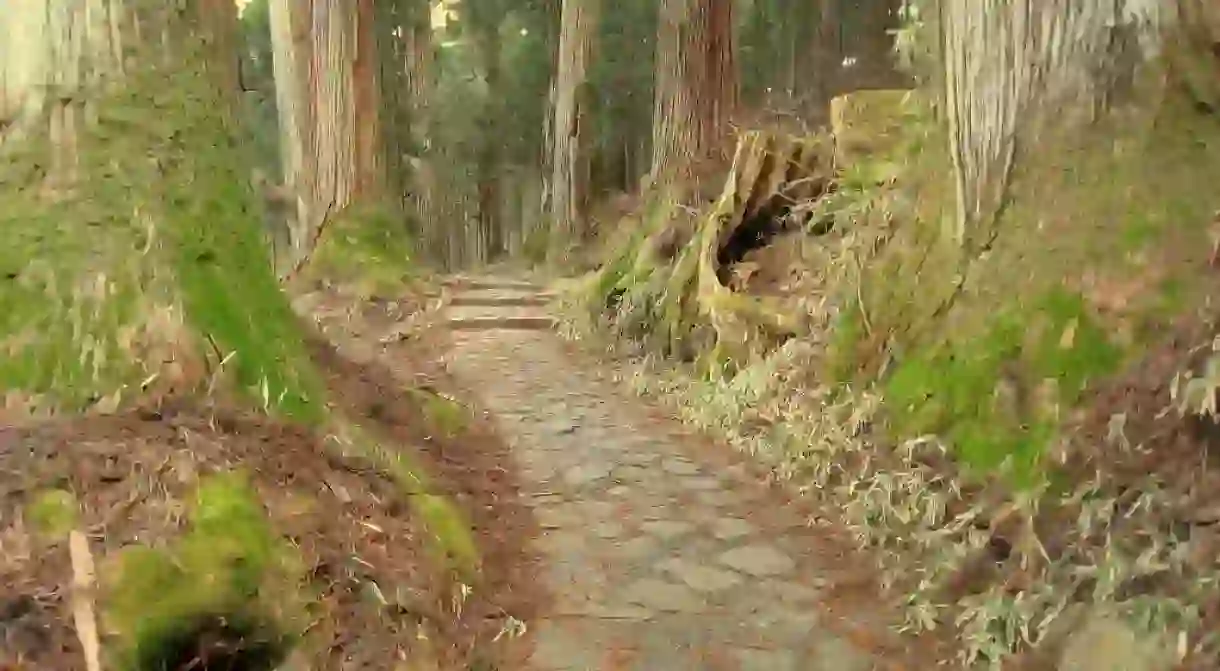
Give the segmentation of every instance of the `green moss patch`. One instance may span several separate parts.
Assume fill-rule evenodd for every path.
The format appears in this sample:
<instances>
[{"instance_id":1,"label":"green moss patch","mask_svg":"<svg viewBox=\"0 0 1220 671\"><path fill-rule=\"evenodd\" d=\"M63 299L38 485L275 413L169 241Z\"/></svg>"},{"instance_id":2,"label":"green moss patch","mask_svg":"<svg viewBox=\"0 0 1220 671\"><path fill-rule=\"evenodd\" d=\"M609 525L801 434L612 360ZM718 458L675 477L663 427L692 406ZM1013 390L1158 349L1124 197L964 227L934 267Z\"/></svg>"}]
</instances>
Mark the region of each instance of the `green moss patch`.
<instances>
[{"instance_id":1,"label":"green moss patch","mask_svg":"<svg viewBox=\"0 0 1220 671\"><path fill-rule=\"evenodd\" d=\"M917 351L900 362L884 386L893 432L903 437L935 433L949 439L961 460L982 473L1007 468L1023 483L1035 475L1043 455L1058 426L1060 409L1077 401L1089 382L1115 371L1123 355L1087 311L1082 297L1062 290L1050 291L1030 306L1003 311L991 319L984 332L974 337L960 337Z\"/></svg>"},{"instance_id":2,"label":"green moss patch","mask_svg":"<svg viewBox=\"0 0 1220 671\"><path fill-rule=\"evenodd\" d=\"M70 492L59 489L51 489L36 495L32 500L26 511L27 518L37 532L55 540L66 538L71 530L76 528L80 515L79 503Z\"/></svg>"},{"instance_id":3,"label":"green moss patch","mask_svg":"<svg viewBox=\"0 0 1220 671\"><path fill-rule=\"evenodd\" d=\"M207 668L271 669L281 662L304 630L308 603L301 590L306 578L301 560L291 545L274 534L267 517L246 479L238 474L225 474L202 481L190 511L190 526L186 533L166 548L132 547L120 554L116 572L106 584L103 617L115 635L113 648L118 668L140 671L187 667L195 658Z\"/></svg>"},{"instance_id":4,"label":"green moss patch","mask_svg":"<svg viewBox=\"0 0 1220 671\"><path fill-rule=\"evenodd\" d=\"M357 284L367 296L400 290L413 276L415 245L410 235L405 214L399 210L381 203L358 203L339 213L328 223L305 273L307 278Z\"/></svg>"}]
</instances>

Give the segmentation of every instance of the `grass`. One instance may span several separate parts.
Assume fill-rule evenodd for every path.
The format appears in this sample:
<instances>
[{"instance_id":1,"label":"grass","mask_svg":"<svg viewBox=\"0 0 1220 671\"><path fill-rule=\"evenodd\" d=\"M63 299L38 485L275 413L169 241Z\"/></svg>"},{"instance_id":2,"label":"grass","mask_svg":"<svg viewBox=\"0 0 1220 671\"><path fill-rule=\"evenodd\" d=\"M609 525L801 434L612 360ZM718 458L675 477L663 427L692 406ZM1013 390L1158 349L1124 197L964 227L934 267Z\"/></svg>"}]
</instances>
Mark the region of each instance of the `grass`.
<instances>
[{"instance_id":1,"label":"grass","mask_svg":"<svg viewBox=\"0 0 1220 671\"><path fill-rule=\"evenodd\" d=\"M336 424L330 440L338 444L339 453L366 460L392 481L410 504L412 511L420 519L430 536L428 547L438 565L452 570L465 580L471 580L478 571L481 560L469 523L459 509L445 496L434 493L426 472L401 449L389 449L362 427L351 423Z\"/></svg>"}]
</instances>

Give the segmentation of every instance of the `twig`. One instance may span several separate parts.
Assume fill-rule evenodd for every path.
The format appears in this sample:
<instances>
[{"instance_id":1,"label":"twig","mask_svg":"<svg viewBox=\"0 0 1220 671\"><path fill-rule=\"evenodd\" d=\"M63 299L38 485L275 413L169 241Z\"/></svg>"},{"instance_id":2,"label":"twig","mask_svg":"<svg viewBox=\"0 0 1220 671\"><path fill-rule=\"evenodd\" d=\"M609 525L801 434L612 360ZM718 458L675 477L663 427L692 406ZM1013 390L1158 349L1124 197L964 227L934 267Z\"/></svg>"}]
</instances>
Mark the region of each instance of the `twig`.
<instances>
[{"instance_id":1,"label":"twig","mask_svg":"<svg viewBox=\"0 0 1220 671\"><path fill-rule=\"evenodd\" d=\"M92 596L95 579L95 571L94 562L86 536L80 530L74 530L69 533L69 546L73 577L73 589L72 598L74 622L85 657L87 671L101 671L99 638Z\"/></svg>"}]
</instances>

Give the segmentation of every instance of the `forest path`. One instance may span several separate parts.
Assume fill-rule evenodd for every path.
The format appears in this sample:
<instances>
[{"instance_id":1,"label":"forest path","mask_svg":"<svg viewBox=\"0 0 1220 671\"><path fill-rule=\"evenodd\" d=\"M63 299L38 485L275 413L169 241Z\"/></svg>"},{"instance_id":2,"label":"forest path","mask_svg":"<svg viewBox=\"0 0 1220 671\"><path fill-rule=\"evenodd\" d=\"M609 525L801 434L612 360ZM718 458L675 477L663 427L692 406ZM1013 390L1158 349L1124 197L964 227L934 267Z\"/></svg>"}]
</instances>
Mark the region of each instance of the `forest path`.
<instances>
[{"instance_id":1,"label":"forest path","mask_svg":"<svg viewBox=\"0 0 1220 671\"><path fill-rule=\"evenodd\" d=\"M460 278L451 280L444 318L452 332L447 367L492 416L512 450L526 497L544 531L534 544L544 563L541 573L554 602L542 621L529 623L535 646L531 665L539 671L719 671L858 671L920 667L892 661L903 648L885 635L885 625L830 611L830 584L842 580L844 558L831 550L824 531L812 528L743 462L713 464L706 449L677 423L651 416L642 402L618 386L599 379L597 367L573 352L550 330L553 320L546 307L549 293L524 280ZM875 595L852 599L880 611ZM857 560L853 571L868 571Z\"/></svg>"}]
</instances>

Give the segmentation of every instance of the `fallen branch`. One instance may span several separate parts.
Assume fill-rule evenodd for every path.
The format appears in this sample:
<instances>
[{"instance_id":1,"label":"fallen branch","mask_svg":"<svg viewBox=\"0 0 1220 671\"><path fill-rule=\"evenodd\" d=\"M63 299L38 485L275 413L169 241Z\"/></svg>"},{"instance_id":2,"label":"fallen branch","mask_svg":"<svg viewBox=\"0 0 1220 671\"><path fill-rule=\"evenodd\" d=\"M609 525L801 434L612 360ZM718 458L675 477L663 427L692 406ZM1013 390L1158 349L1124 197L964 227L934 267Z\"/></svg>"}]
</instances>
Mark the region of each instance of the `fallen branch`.
<instances>
[{"instance_id":1,"label":"fallen branch","mask_svg":"<svg viewBox=\"0 0 1220 671\"><path fill-rule=\"evenodd\" d=\"M69 533L69 546L73 577L72 603L74 622L79 640L85 657L87 671L101 671L100 654L100 644L93 601L93 592L95 581L95 569L93 557L86 536L78 530L74 530Z\"/></svg>"}]
</instances>

